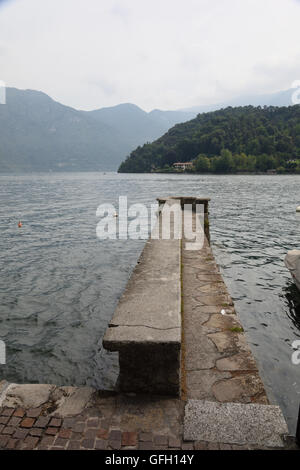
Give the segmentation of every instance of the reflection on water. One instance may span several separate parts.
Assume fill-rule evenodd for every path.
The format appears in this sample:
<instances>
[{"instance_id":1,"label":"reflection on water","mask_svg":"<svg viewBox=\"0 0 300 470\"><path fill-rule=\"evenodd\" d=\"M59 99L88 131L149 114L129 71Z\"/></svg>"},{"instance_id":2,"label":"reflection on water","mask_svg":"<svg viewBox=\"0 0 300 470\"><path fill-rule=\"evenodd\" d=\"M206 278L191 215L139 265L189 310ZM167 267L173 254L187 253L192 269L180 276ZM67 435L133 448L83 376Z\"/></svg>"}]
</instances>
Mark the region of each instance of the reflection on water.
<instances>
[{"instance_id":1,"label":"reflection on water","mask_svg":"<svg viewBox=\"0 0 300 470\"><path fill-rule=\"evenodd\" d=\"M286 300L287 307L286 312L287 314L298 331L298 335L300 338L300 293L298 289L295 284L291 280L283 290L283 295Z\"/></svg>"},{"instance_id":2,"label":"reflection on water","mask_svg":"<svg viewBox=\"0 0 300 470\"><path fill-rule=\"evenodd\" d=\"M46 382L61 385L91 385L99 387L112 387L117 376L118 368L116 355L104 353L102 346L102 337L132 270L143 247L144 240L104 241L96 238L96 208L103 203L113 203L117 209L118 197L127 195L129 205L135 203L153 204L157 198L176 194L211 197L210 214L212 247L234 301L270 398L279 403L294 433L300 398L300 367L291 364L292 344L300 335L299 309L300 297L283 262L287 251L300 248L300 214L296 215L295 211L300 202L299 187L300 176L126 175L89 173L0 176L0 338L7 344L7 365L0 367L0 378L18 382ZM23 222L22 230L16 227L19 220Z\"/></svg>"}]
</instances>

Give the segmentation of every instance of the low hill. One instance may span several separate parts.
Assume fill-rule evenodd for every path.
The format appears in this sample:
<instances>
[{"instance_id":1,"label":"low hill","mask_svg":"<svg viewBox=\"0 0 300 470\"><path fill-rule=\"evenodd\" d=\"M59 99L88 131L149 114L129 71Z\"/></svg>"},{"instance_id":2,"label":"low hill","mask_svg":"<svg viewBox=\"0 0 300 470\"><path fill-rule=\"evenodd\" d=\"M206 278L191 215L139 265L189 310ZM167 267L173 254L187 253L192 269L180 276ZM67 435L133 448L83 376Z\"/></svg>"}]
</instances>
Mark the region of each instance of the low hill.
<instances>
[{"instance_id":1,"label":"low hill","mask_svg":"<svg viewBox=\"0 0 300 470\"><path fill-rule=\"evenodd\" d=\"M194 119L182 124L176 125L160 138L151 144L146 144L135 149L120 166L119 172L147 172L157 169L167 169L177 162L185 162L197 159L199 155L207 160L205 170L214 172L265 171L272 168L283 170L297 165L300 158L300 105L285 107L256 107L250 106L224 109L199 115ZM235 156L236 160L242 155L243 164L238 165L229 161L224 165L218 160L227 150L227 159ZM247 165L245 162L245 157L250 157Z\"/></svg>"}]
</instances>

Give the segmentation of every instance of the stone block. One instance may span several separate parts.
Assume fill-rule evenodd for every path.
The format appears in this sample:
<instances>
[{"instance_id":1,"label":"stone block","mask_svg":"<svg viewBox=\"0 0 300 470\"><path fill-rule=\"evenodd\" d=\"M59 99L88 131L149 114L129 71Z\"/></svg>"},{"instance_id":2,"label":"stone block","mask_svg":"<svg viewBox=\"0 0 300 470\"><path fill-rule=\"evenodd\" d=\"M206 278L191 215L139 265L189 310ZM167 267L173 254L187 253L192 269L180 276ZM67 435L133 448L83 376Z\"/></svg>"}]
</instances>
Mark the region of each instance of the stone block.
<instances>
[{"instance_id":1,"label":"stone block","mask_svg":"<svg viewBox=\"0 0 300 470\"><path fill-rule=\"evenodd\" d=\"M213 443L231 444L244 446L251 445L257 445L260 447L283 447L283 437L288 434L288 430L287 425L280 409L278 406L252 404L230 403L222 404L214 402L195 400L189 400L185 408L184 431L184 439L202 441Z\"/></svg>"}]
</instances>

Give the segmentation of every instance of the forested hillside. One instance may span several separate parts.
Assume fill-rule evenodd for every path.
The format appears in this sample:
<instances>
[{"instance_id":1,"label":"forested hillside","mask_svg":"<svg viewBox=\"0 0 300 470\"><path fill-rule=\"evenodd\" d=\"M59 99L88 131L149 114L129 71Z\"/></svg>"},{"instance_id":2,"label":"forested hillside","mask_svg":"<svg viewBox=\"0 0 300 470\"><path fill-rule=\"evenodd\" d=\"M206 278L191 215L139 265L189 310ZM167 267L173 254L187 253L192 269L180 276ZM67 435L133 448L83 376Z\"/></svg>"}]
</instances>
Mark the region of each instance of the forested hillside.
<instances>
[{"instance_id":1,"label":"forested hillside","mask_svg":"<svg viewBox=\"0 0 300 470\"><path fill-rule=\"evenodd\" d=\"M195 119L185 123L176 125L163 136L151 144L146 144L133 151L121 165L119 169L120 172L144 172L173 169L173 164L177 162L194 161L194 171L220 173L253 172L263 172L273 168L280 172L300 172L300 105L287 107L256 107L250 106L234 108L230 107L217 111L198 115Z\"/></svg>"}]
</instances>

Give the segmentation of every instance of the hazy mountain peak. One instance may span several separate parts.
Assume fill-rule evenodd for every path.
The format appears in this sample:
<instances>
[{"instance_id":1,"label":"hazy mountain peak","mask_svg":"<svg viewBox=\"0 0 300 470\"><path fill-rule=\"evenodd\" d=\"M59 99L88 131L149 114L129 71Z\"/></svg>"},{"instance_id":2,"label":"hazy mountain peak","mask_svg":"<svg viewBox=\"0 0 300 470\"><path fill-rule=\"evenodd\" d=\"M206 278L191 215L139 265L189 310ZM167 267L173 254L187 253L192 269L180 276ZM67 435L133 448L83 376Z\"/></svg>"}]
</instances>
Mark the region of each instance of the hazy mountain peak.
<instances>
[{"instance_id":1,"label":"hazy mountain peak","mask_svg":"<svg viewBox=\"0 0 300 470\"><path fill-rule=\"evenodd\" d=\"M294 90L286 90L274 94L243 97L223 103L206 106L198 106L184 110L166 111L155 109L148 113L133 103L124 103L91 111L80 111L55 101L44 92L28 89L7 88L7 103L0 106L0 171L87 170L116 170L123 159L139 145L156 140L176 124L191 120L200 112L212 111L230 106L259 105L288 106L291 102L291 97Z\"/></svg>"}]
</instances>

